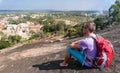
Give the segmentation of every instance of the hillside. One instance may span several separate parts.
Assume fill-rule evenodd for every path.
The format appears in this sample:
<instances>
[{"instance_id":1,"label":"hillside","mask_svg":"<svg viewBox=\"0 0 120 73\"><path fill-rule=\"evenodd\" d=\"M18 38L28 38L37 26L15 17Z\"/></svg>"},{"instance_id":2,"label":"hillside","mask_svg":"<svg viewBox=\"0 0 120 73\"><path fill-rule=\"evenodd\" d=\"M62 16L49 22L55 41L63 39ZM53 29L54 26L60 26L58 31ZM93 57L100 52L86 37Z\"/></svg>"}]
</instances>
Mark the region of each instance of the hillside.
<instances>
[{"instance_id":1,"label":"hillside","mask_svg":"<svg viewBox=\"0 0 120 73\"><path fill-rule=\"evenodd\" d=\"M0 73L120 73L120 54L120 25L118 25L113 27L105 30L99 31L100 34L111 41L114 47L115 51L115 55L113 59L113 61L110 67L106 69L101 69L103 70L92 68L82 67L79 63L79 62L72 60L68 63L70 63L68 67L62 68L64 67L59 67L59 63L64 59L64 54L66 51L67 41L69 40L64 40L61 42L58 41L52 42L51 43L44 40L37 42L29 44L25 44L15 48L10 49L6 51L1 51L0 56ZM76 39L72 39L70 40L74 40ZM79 39L81 38L76 38Z\"/></svg>"}]
</instances>

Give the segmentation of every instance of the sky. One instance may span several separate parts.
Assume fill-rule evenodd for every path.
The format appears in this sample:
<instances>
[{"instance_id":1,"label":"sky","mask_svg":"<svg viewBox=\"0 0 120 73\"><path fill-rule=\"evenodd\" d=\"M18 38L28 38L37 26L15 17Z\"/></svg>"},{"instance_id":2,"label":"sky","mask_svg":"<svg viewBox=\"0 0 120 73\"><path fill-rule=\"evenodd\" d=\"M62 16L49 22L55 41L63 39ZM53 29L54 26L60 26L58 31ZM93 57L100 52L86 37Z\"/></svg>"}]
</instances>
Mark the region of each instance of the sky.
<instances>
[{"instance_id":1,"label":"sky","mask_svg":"<svg viewBox=\"0 0 120 73\"><path fill-rule=\"evenodd\" d=\"M114 5L115 0L0 0L0 10L66 10L64 11L73 10L100 10L98 11L104 10L108 10L113 3Z\"/></svg>"}]
</instances>

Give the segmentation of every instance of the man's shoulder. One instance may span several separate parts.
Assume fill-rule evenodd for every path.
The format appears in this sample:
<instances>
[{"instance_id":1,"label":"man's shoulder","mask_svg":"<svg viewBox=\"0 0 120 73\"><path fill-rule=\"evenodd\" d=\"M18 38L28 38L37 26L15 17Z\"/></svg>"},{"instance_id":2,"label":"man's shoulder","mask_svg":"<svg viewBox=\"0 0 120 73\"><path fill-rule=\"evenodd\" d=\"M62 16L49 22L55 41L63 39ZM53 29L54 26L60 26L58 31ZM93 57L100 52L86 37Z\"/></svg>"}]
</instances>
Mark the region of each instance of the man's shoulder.
<instances>
[{"instance_id":1,"label":"man's shoulder","mask_svg":"<svg viewBox=\"0 0 120 73\"><path fill-rule=\"evenodd\" d=\"M88 38L83 39L84 43L90 44L90 43L94 41L94 39L90 37L86 37Z\"/></svg>"}]
</instances>

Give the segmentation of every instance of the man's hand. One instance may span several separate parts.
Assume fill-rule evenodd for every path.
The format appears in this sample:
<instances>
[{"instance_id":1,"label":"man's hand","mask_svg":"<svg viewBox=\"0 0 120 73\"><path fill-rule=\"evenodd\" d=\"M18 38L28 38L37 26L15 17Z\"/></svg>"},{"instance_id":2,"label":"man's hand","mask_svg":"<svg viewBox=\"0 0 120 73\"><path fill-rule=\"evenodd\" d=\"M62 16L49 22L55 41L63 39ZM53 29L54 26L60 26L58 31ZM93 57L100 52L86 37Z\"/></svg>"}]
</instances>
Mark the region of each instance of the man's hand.
<instances>
[{"instance_id":1,"label":"man's hand","mask_svg":"<svg viewBox=\"0 0 120 73\"><path fill-rule=\"evenodd\" d=\"M79 40L76 41L71 43L70 46L72 49L80 49L80 46L77 44L81 41Z\"/></svg>"}]
</instances>

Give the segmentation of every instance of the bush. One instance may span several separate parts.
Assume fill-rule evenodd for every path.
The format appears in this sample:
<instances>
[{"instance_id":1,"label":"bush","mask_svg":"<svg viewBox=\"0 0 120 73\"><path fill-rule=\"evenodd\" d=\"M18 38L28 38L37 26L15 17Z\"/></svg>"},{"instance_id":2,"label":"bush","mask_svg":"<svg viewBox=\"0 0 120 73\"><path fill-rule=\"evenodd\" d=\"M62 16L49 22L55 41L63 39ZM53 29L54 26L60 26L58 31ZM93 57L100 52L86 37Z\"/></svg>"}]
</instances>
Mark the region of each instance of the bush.
<instances>
[{"instance_id":1,"label":"bush","mask_svg":"<svg viewBox=\"0 0 120 73\"><path fill-rule=\"evenodd\" d=\"M77 30L76 29L72 27L73 28L69 28L66 36L70 37L75 36L76 36L76 32Z\"/></svg>"},{"instance_id":2,"label":"bush","mask_svg":"<svg viewBox=\"0 0 120 73\"><path fill-rule=\"evenodd\" d=\"M32 35L29 39L29 40L33 39L40 38L44 36L42 32L38 32L40 33L36 33L32 34Z\"/></svg>"},{"instance_id":3,"label":"bush","mask_svg":"<svg viewBox=\"0 0 120 73\"><path fill-rule=\"evenodd\" d=\"M78 24L73 27L76 29L76 36L83 36L82 29L82 25L84 24Z\"/></svg>"},{"instance_id":4,"label":"bush","mask_svg":"<svg viewBox=\"0 0 120 73\"><path fill-rule=\"evenodd\" d=\"M95 25L96 23L96 28L97 30L100 29L102 30L104 27L104 23L102 18L96 18L94 21Z\"/></svg>"},{"instance_id":5,"label":"bush","mask_svg":"<svg viewBox=\"0 0 120 73\"><path fill-rule=\"evenodd\" d=\"M0 49L6 48L10 46L10 43L6 41L1 40L0 43Z\"/></svg>"},{"instance_id":6,"label":"bush","mask_svg":"<svg viewBox=\"0 0 120 73\"><path fill-rule=\"evenodd\" d=\"M17 35L12 36L11 34L8 38L8 39L11 44L15 44L20 42L22 37L18 35Z\"/></svg>"}]
</instances>

